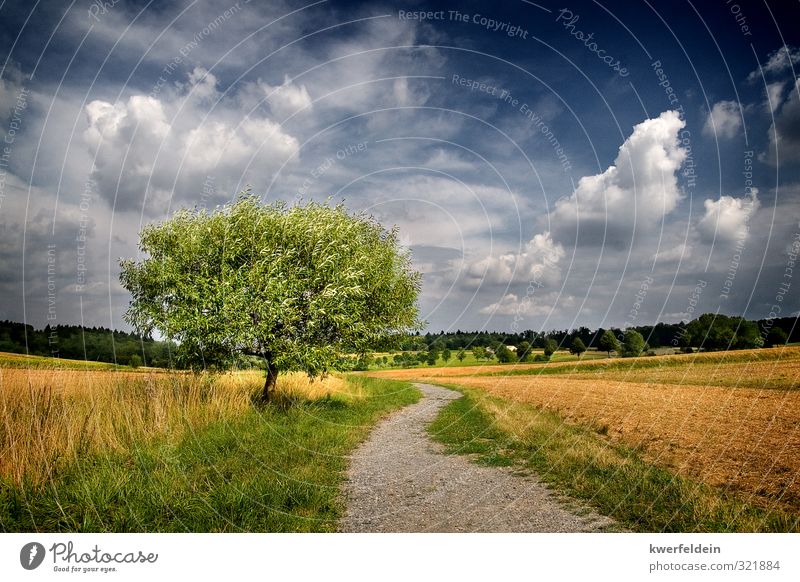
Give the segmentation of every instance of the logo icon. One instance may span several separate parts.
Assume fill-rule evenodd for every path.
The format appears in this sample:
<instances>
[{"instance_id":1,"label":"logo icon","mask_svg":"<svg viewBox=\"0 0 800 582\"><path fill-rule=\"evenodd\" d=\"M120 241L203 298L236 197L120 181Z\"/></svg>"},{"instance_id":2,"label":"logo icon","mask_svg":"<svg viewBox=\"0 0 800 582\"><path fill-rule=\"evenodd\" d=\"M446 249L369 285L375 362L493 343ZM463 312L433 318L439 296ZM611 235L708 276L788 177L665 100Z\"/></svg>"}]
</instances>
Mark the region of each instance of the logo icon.
<instances>
[{"instance_id":1,"label":"logo icon","mask_svg":"<svg viewBox=\"0 0 800 582\"><path fill-rule=\"evenodd\" d=\"M40 566L45 557L45 549L43 545L37 542L30 542L23 546L20 552L20 562L23 568L27 570L33 570Z\"/></svg>"}]
</instances>

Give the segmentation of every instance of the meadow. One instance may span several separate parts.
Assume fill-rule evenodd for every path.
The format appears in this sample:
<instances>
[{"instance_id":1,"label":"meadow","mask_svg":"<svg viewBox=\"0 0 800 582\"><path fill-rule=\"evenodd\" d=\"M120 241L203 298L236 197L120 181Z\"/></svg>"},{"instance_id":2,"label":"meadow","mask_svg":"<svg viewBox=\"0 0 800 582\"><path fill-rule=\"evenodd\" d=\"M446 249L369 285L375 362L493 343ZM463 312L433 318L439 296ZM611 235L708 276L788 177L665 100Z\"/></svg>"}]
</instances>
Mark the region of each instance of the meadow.
<instances>
[{"instance_id":1,"label":"meadow","mask_svg":"<svg viewBox=\"0 0 800 582\"><path fill-rule=\"evenodd\" d=\"M630 527L650 531L796 531L800 517L800 371L800 347L770 349L541 364L403 370L370 373L374 376L423 381L454 387L465 393L465 398L444 414L448 422L440 422L434 432L456 449L484 454L534 467L559 488L598 503L605 512L617 516ZM605 492L617 490L615 494L600 502Z\"/></svg>"},{"instance_id":2,"label":"meadow","mask_svg":"<svg viewBox=\"0 0 800 582\"><path fill-rule=\"evenodd\" d=\"M275 399L267 405L256 404L254 398L263 385L263 374L255 371L198 374L140 369L98 369L62 361L56 367L52 361L41 367L0 366L0 531L334 531L342 508L339 492L349 451L365 438L373 424L390 411L415 401L419 395L408 383L332 375L312 381L303 373L281 374Z\"/></svg>"}]
</instances>

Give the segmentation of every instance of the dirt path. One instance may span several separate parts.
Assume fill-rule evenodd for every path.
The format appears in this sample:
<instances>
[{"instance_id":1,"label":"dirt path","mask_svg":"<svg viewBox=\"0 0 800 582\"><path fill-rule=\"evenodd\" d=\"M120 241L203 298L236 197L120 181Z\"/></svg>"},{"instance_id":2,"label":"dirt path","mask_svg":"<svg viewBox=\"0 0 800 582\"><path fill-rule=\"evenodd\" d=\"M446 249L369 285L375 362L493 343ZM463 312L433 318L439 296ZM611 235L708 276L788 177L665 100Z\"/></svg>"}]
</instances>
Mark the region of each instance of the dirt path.
<instances>
[{"instance_id":1,"label":"dirt path","mask_svg":"<svg viewBox=\"0 0 800 582\"><path fill-rule=\"evenodd\" d=\"M601 531L614 524L611 520L576 506L571 510L535 478L514 475L510 468L478 466L466 456L444 454L442 446L429 438L425 429L447 403L461 396L458 392L427 384L415 384L425 394L422 400L395 413L376 427L368 439L353 454L345 488L347 510L339 526L340 531L355 532L580 532Z\"/></svg>"}]
</instances>

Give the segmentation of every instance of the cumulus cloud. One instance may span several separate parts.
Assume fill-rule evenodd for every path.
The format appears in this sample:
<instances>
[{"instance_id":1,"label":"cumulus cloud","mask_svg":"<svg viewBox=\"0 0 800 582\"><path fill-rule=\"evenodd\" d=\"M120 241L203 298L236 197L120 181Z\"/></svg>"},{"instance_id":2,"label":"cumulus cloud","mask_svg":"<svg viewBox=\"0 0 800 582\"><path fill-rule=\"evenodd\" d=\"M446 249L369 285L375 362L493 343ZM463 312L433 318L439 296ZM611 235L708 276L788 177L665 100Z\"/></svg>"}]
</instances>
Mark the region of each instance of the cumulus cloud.
<instances>
[{"instance_id":1,"label":"cumulus cloud","mask_svg":"<svg viewBox=\"0 0 800 582\"><path fill-rule=\"evenodd\" d=\"M554 242L549 232L533 236L532 240L528 242L520 253L508 253L495 257L487 257L470 263L467 268L467 275L474 283L507 285L513 281L522 282L528 282L532 281L552 283L558 280L560 274L558 263L565 253L562 246Z\"/></svg>"},{"instance_id":2,"label":"cumulus cloud","mask_svg":"<svg viewBox=\"0 0 800 582\"><path fill-rule=\"evenodd\" d=\"M549 217L554 238L561 242L573 241L578 245L591 245L606 244L618 247L630 243L634 228L643 229L654 226L677 206L682 194L678 185L677 173L686 155L686 150L681 147L678 136L685 123L676 111L666 111L656 118L647 120L635 126L631 135L623 143L613 164L600 174L582 177L571 196L559 200Z\"/></svg>"},{"instance_id":3,"label":"cumulus cloud","mask_svg":"<svg viewBox=\"0 0 800 582\"><path fill-rule=\"evenodd\" d=\"M312 100L305 86L294 84L288 76L285 76L283 84L278 86L272 86L267 83L259 81L259 86L263 93L264 97L268 102L271 112L279 119L284 119L298 112L311 109L312 105Z\"/></svg>"},{"instance_id":4,"label":"cumulus cloud","mask_svg":"<svg viewBox=\"0 0 800 582\"><path fill-rule=\"evenodd\" d=\"M762 161L775 165L779 162L796 161L800 160L800 79L796 79L786 99L774 113L774 121L768 131L770 145L768 154L761 157Z\"/></svg>"},{"instance_id":5,"label":"cumulus cloud","mask_svg":"<svg viewBox=\"0 0 800 582\"><path fill-rule=\"evenodd\" d=\"M227 178L232 185L245 181L245 175L255 173L263 183L286 160L296 155L300 143L271 118L247 113L236 99L219 100L216 77L201 68L196 68L188 75L188 82L157 96L133 95L126 100L113 103L102 100L91 101L85 109L88 126L83 135L85 143L94 159L93 177L97 182L100 195L113 202L118 210L140 208L147 202L146 211L162 211L165 203L171 198L185 199L199 194L200 186L208 176L218 176L218 181Z\"/></svg>"},{"instance_id":6,"label":"cumulus cloud","mask_svg":"<svg viewBox=\"0 0 800 582\"><path fill-rule=\"evenodd\" d=\"M530 317L537 316L546 316L552 314L555 309L568 309L576 307L576 300L574 296L564 296L554 292L545 293L535 292L531 294L519 295L512 293L507 293L498 301L485 306L479 310L480 314L498 316L526 316Z\"/></svg>"},{"instance_id":7,"label":"cumulus cloud","mask_svg":"<svg viewBox=\"0 0 800 582\"><path fill-rule=\"evenodd\" d=\"M736 101L721 101L714 104L711 110L707 115L705 123L703 127L703 134L710 137L732 138L738 133L742 126L742 118L740 106Z\"/></svg>"},{"instance_id":8,"label":"cumulus cloud","mask_svg":"<svg viewBox=\"0 0 800 582\"><path fill-rule=\"evenodd\" d=\"M754 188L753 195L741 198L736 198L724 195L717 200L706 199L704 203L705 213L698 223L697 227L698 231L705 241L718 241L729 242L746 239L748 235L748 222L753 213L757 210L760 204L757 197L757 192Z\"/></svg>"},{"instance_id":9,"label":"cumulus cloud","mask_svg":"<svg viewBox=\"0 0 800 582\"><path fill-rule=\"evenodd\" d=\"M761 78L761 71L767 76L774 75L780 75L792 70L794 66L800 63L800 48L786 45L770 53L768 57L767 62L761 65L761 69L756 69L749 74L747 79L752 82Z\"/></svg>"}]
</instances>

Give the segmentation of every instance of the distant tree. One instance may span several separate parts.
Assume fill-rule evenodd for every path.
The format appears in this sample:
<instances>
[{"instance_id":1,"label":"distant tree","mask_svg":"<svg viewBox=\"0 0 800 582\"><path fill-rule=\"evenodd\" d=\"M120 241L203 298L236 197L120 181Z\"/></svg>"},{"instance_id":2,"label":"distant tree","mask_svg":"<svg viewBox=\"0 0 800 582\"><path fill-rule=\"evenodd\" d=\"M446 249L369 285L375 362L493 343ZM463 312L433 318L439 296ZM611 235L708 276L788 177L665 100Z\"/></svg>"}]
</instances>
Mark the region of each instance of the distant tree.
<instances>
[{"instance_id":1,"label":"distant tree","mask_svg":"<svg viewBox=\"0 0 800 582\"><path fill-rule=\"evenodd\" d=\"M137 354L132 354L129 358L129 366L132 368L137 368L141 366L142 365L142 361L141 357Z\"/></svg>"},{"instance_id":2,"label":"distant tree","mask_svg":"<svg viewBox=\"0 0 800 582\"><path fill-rule=\"evenodd\" d=\"M647 343L645 341L643 336L637 331L632 329L629 329L625 332L622 344L621 353L622 357L635 357L639 356L648 349Z\"/></svg>"},{"instance_id":3,"label":"distant tree","mask_svg":"<svg viewBox=\"0 0 800 582\"><path fill-rule=\"evenodd\" d=\"M446 348L442 351L442 358L445 363L447 363L448 362L452 355L450 350Z\"/></svg>"},{"instance_id":4,"label":"distant tree","mask_svg":"<svg viewBox=\"0 0 800 582\"><path fill-rule=\"evenodd\" d=\"M527 341L523 341L518 344L517 349L517 356L519 361L523 362L527 360L531 350L531 344Z\"/></svg>"},{"instance_id":5,"label":"distant tree","mask_svg":"<svg viewBox=\"0 0 800 582\"><path fill-rule=\"evenodd\" d=\"M480 360L485 358L487 357L487 353L485 348L481 346L477 346L472 349L473 356L474 356L476 360Z\"/></svg>"},{"instance_id":6,"label":"distant tree","mask_svg":"<svg viewBox=\"0 0 800 582\"><path fill-rule=\"evenodd\" d=\"M456 357L461 363L465 359L466 355L465 351L462 349L460 350L459 350Z\"/></svg>"},{"instance_id":7,"label":"distant tree","mask_svg":"<svg viewBox=\"0 0 800 582\"><path fill-rule=\"evenodd\" d=\"M571 353L579 357L587 350L586 346L580 337L576 337L573 341L570 348L570 353Z\"/></svg>"},{"instance_id":8,"label":"distant tree","mask_svg":"<svg viewBox=\"0 0 800 582\"><path fill-rule=\"evenodd\" d=\"M121 260L120 282L133 296L125 319L147 337L155 330L175 342L181 360L194 367L231 367L239 354L261 357L266 370L262 400L268 400L280 370L302 370L316 376L339 362L346 353L364 353L381 340L418 327L416 302L420 287L420 274L413 270L410 256L401 247L397 230L387 230L367 214L349 214L344 207L316 204L290 207L280 203L265 206L257 197L244 194L234 203L209 213L205 210L181 210L166 221L145 226L140 235L139 248L146 257L141 261Z\"/></svg>"},{"instance_id":9,"label":"distant tree","mask_svg":"<svg viewBox=\"0 0 800 582\"><path fill-rule=\"evenodd\" d=\"M784 330L777 327L773 327L769 332L766 343L767 347L774 346L781 346L786 344L788 340L788 336Z\"/></svg>"},{"instance_id":10,"label":"distant tree","mask_svg":"<svg viewBox=\"0 0 800 582\"><path fill-rule=\"evenodd\" d=\"M498 348L496 352L497 359L501 363L509 363L516 362L517 358L516 354L505 345L501 344Z\"/></svg>"},{"instance_id":11,"label":"distant tree","mask_svg":"<svg viewBox=\"0 0 800 582\"><path fill-rule=\"evenodd\" d=\"M543 345L544 355L549 358L555 353L558 348L557 342L554 339L548 338L544 340Z\"/></svg>"},{"instance_id":12,"label":"distant tree","mask_svg":"<svg viewBox=\"0 0 800 582\"><path fill-rule=\"evenodd\" d=\"M601 351L606 351L610 357L611 352L614 351L619 352L620 348L619 343L614 333L610 330L606 330L600 338L598 345Z\"/></svg>"},{"instance_id":13,"label":"distant tree","mask_svg":"<svg viewBox=\"0 0 800 582\"><path fill-rule=\"evenodd\" d=\"M720 314L707 313L702 315L688 324L687 329L690 345L712 351L730 349L745 349L758 347L762 342L757 323L738 317L733 317Z\"/></svg>"},{"instance_id":14,"label":"distant tree","mask_svg":"<svg viewBox=\"0 0 800 582\"><path fill-rule=\"evenodd\" d=\"M426 360L427 364L432 366L436 364L437 362L437 354L435 351L431 351L427 353L427 358Z\"/></svg>"}]
</instances>

